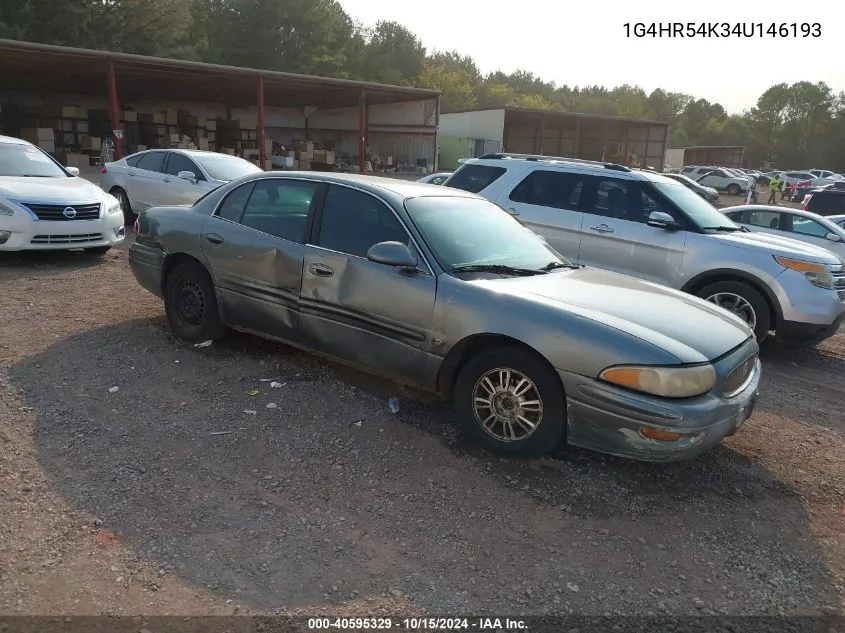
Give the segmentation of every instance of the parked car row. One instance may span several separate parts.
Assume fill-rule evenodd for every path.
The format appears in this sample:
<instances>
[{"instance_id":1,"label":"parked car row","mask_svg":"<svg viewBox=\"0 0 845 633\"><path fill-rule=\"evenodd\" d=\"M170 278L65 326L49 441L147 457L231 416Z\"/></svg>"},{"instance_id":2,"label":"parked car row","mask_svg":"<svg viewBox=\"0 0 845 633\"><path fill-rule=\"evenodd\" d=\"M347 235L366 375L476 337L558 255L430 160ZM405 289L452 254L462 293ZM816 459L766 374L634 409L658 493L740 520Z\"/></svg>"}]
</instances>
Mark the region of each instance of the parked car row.
<instances>
[{"instance_id":1,"label":"parked car row","mask_svg":"<svg viewBox=\"0 0 845 633\"><path fill-rule=\"evenodd\" d=\"M113 195L86 182L36 148L10 139L1 148L23 154L0 165L15 191L0 198L0 233L37 244L15 225L7 232L4 216L44 231L113 230L108 242L80 242L84 247L105 248L123 239L123 214L136 218L128 262L139 284L162 299L171 329L193 344L218 339L230 328L277 340L451 399L467 432L489 450L511 456L540 456L565 443L650 462L694 457L739 430L755 409L761 372L759 345L770 333L793 343L813 343L835 334L843 318L845 268L831 249L773 232L753 232L764 216L737 216L737 224L706 201L712 194L699 183L611 164L494 154L464 161L455 173L430 175L435 185L358 175L309 172L267 172L205 152L150 150L105 165L100 181ZM78 209L62 208L62 219L37 216L36 190L59 207L69 199L61 186L98 200L85 224L74 219ZM793 230L812 217L778 218Z\"/></svg>"}]
</instances>

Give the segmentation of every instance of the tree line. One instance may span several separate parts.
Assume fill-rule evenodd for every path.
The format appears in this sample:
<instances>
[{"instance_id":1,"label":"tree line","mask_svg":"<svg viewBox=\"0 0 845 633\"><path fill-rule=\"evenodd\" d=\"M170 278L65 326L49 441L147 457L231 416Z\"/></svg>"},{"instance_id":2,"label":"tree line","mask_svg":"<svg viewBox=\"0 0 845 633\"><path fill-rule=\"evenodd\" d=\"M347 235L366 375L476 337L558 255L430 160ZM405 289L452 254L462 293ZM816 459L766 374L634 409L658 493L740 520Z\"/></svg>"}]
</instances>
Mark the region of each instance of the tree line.
<instances>
[{"instance_id":1,"label":"tree line","mask_svg":"<svg viewBox=\"0 0 845 633\"><path fill-rule=\"evenodd\" d=\"M777 83L763 93L754 106L739 114L730 114L719 104L687 94L657 89L649 93L634 85L573 87L546 82L529 71L482 73L471 57L452 51L429 51L408 27L384 20L369 29L353 20L335 0L61 0L14 0L0 3L0 37L6 38L292 72L432 88L442 91L442 112L474 108L493 108L507 105L658 120L670 123L670 147L709 145L744 145L746 166L759 167L766 160L781 168L821 167L845 171L845 93L836 94L824 82Z\"/></svg>"}]
</instances>

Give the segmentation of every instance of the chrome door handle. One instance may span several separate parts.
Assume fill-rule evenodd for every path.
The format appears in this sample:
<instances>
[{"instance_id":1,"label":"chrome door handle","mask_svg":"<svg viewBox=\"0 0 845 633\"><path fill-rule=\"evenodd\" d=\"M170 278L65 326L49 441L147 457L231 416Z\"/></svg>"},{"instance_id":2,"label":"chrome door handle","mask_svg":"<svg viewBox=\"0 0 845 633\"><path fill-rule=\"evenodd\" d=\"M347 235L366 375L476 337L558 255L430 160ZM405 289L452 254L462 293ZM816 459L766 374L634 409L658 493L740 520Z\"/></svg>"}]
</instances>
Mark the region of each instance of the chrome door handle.
<instances>
[{"instance_id":1,"label":"chrome door handle","mask_svg":"<svg viewBox=\"0 0 845 633\"><path fill-rule=\"evenodd\" d=\"M602 225L590 227L590 231L591 230L601 233L612 233L615 231L606 224L600 224Z\"/></svg>"},{"instance_id":2,"label":"chrome door handle","mask_svg":"<svg viewBox=\"0 0 845 633\"><path fill-rule=\"evenodd\" d=\"M326 265L317 263L313 263L308 265L308 270L313 274L320 277L330 277L334 274L334 270L330 267Z\"/></svg>"},{"instance_id":3,"label":"chrome door handle","mask_svg":"<svg viewBox=\"0 0 845 633\"><path fill-rule=\"evenodd\" d=\"M212 244L218 245L223 243L224 241L223 237L217 234L206 234L205 239Z\"/></svg>"}]
</instances>

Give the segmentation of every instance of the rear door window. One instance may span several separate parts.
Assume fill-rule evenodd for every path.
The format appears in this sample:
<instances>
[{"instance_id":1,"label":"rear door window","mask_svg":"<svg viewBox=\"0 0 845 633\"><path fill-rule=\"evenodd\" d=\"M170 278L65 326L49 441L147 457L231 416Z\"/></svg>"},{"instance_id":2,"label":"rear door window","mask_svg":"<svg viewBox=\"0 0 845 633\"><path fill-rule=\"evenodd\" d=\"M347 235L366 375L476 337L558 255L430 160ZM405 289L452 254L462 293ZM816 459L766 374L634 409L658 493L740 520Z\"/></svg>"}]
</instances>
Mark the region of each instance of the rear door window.
<instances>
[{"instance_id":1,"label":"rear door window","mask_svg":"<svg viewBox=\"0 0 845 633\"><path fill-rule=\"evenodd\" d=\"M498 179L507 171L505 168L487 165L467 164L461 167L453 174L451 178L444 183L447 186L467 191L473 193L477 193L486 188Z\"/></svg>"},{"instance_id":2,"label":"rear door window","mask_svg":"<svg viewBox=\"0 0 845 633\"><path fill-rule=\"evenodd\" d=\"M142 156L136 166L137 168L153 172L163 173L166 154L166 152L160 151L153 151Z\"/></svg>"},{"instance_id":3,"label":"rear door window","mask_svg":"<svg viewBox=\"0 0 845 633\"><path fill-rule=\"evenodd\" d=\"M582 174L542 170L536 170L530 174L511 192L509 199L514 202L554 208L576 210L579 204L584 178Z\"/></svg>"}]
</instances>

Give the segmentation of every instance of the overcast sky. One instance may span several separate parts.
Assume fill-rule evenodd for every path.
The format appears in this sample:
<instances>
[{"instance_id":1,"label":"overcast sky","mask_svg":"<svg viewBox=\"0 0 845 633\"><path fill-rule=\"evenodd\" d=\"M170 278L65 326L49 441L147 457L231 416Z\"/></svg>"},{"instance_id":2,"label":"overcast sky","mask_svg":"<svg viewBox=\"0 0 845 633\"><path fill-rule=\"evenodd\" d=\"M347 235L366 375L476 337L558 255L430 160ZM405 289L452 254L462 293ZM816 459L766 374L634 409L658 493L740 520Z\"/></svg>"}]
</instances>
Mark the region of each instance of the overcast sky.
<instances>
[{"instance_id":1,"label":"overcast sky","mask_svg":"<svg viewBox=\"0 0 845 633\"><path fill-rule=\"evenodd\" d=\"M703 2L599 0L591 3L574 0L427 0L418 3L405 0L338 0L349 15L370 27L380 19L400 22L418 34L425 46L431 50L456 50L475 59L482 72L528 70L548 81L571 86L637 84L648 92L658 87L690 94L720 103L731 113L752 107L761 93L776 82L825 81L837 92L845 90L845 64L841 52L845 34L837 7L842 1L822 0L805 4L781 0L710 0ZM752 23L799 23L820 23L820 37L705 38L627 38L623 24L640 22L745 23L750 31Z\"/></svg>"}]
</instances>

